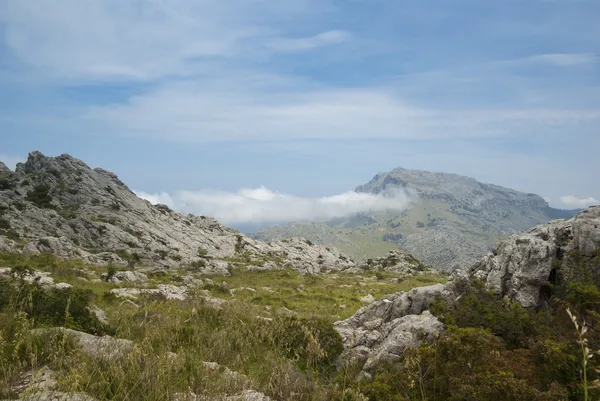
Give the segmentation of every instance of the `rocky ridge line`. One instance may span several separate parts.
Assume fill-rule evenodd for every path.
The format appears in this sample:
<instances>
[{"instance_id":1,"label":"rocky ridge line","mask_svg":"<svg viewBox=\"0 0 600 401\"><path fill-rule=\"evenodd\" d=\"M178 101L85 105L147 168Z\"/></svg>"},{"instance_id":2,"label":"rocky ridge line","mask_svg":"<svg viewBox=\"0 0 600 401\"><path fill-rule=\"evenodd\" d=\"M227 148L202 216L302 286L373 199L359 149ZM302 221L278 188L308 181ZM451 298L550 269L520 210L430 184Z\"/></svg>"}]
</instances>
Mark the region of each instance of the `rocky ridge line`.
<instances>
[{"instance_id":1,"label":"rocky ridge line","mask_svg":"<svg viewBox=\"0 0 600 401\"><path fill-rule=\"evenodd\" d=\"M83 162L66 154L56 157L47 157L39 152L32 152L25 163L19 163L15 172L5 171L0 176L0 251L32 254L53 253L62 258L76 258L91 264L106 265L110 263L121 266L139 264L163 267L192 266L203 272L227 274L231 260L243 258L246 264L270 268L289 267L309 273L348 269L355 266L354 260L336 249L314 244L301 238L265 243L251 239L237 231L226 227L210 217L178 214L164 205L154 205L140 198L125 185L115 174L99 168L91 169Z\"/></svg>"}]
</instances>

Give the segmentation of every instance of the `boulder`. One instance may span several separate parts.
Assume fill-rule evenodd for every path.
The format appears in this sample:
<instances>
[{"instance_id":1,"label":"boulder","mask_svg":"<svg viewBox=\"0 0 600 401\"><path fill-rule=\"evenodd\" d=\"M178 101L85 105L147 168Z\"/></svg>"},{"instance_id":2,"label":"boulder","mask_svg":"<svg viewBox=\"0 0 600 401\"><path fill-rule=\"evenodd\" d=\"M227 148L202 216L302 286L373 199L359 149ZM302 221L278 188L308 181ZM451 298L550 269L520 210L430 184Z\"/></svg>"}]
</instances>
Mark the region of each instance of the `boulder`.
<instances>
[{"instance_id":1,"label":"boulder","mask_svg":"<svg viewBox=\"0 0 600 401\"><path fill-rule=\"evenodd\" d=\"M31 330L33 334L48 335L59 333L72 337L85 353L89 354L93 358L106 360L121 357L133 350L135 345L133 341L124 339L117 339L107 335L101 337L70 329L60 327L58 328L44 328Z\"/></svg>"},{"instance_id":2,"label":"boulder","mask_svg":"<svg viewBox=\"0 0 600 401\"><path fill-rule=\"evenodd\" d=\"M187 287L180 287L173 285L160 284L155 288L119 288L110 290L110 292L118 297L132 300L136 300L141 294L152 295L156 295L161 296L168 300L183 300L187 299Z\"/></svg>"},{"instance_id":3,"label":"boulder","mask_svg":"<svg viewBox=\"0 0 600 401\"><path fill-rule=\"evenodd\" d=\"M398 359L405 348L420 345L420 339L435 336L442 330L443 325L427 309L431 301L439 297L448 298L452 295L446 285L438 284L430 286L416 288L408 292L401 292L387 296L380 300L362 308L353 316L343 321L334 322L334 328L342 338L345 350L340 359L341 364L356 360L365 371L374 369L379 363Z\"/></svg>"},{"instance_id":4,"label":"boulder","mask_svg":"<svg viewBox=\"0 0 600 401\"><path fill-rule=\"evenodd\" d=\"M102 275L110 282L117 285L123 283L143 283L147 282L148 278L145 274L140 272L134 271L118 271L109 278L107 272Z\"/></svg>"}]
</instances>

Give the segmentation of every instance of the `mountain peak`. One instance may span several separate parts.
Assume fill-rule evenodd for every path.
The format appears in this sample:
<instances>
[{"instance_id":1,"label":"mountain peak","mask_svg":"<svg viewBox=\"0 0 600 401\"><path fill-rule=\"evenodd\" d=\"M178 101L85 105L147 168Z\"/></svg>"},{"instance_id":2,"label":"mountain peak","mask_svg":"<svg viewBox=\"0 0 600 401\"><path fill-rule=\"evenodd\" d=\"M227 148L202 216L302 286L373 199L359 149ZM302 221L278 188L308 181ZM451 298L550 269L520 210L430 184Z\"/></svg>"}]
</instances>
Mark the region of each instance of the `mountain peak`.
<instances>
[{"instance_id":1,"label":"mountain peak","mask_svg":"<svg viewBox=\"0 0 600 401\"><path fill-rule=\"evenodd\" d=\"M0 162L0 173L3 172L11 172L11 171L1 160Z\"/></svg>"},{"instance_id":2,"label":"mountain peak","mask_svg":"<svg viewBox=\"0 0 600 401\"><path fill-rule=\"evenodd\" d=\"M51 158L37 151L30 153L26 162L19 164L17 169L0 182L0 215L2 222L0 229L0 251L15 250L32 254L51 252L63 258L77 258L93 264L124 264L141 262L151 266L172 267L187 265L209 272L227 273L229 259L248 254L263 255L255 263L264 263L264 259L273 255L281 263L302 271L313 273L330 269L339 270L355 266L354 262L336 250L298 239L291 243L266 244L254 241L208 217L180 214L163 205L154 205L138 197L113 173L100 168L92 169L82 161L67 154Z\"/></svg>"}]
</instances>

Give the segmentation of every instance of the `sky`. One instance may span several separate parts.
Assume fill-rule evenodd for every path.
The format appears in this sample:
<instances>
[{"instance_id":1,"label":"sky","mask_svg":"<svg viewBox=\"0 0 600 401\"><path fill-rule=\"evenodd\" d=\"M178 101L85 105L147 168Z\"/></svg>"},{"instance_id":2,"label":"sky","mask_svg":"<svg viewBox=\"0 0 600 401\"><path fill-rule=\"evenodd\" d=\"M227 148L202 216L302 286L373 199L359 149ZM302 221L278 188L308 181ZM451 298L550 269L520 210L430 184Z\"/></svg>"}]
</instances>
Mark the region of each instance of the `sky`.
<instances>
[{"instance_id":1,"label":"sky","mask_svg":"<svg viewBox=\"0 0 600 401\"><path fill-rule=\"evenodd\" d=\"M0 0L0 160L13 167L35 149L52 156L68 153L93 166L113 171L134 190L152 200L170 199L176 208L216 214L214 204L229 205L222 219L230 222L262 220L277 208L283 219L328 215L328 201L351 213L385 204L381 199L362 199L351 191L379 173L398 167L455 173L543 196L555 207L576 208L599 203L600 183L600 0L147 0ZM296 212L308 203L305 214Z\"/></svg>"}]
</instances>

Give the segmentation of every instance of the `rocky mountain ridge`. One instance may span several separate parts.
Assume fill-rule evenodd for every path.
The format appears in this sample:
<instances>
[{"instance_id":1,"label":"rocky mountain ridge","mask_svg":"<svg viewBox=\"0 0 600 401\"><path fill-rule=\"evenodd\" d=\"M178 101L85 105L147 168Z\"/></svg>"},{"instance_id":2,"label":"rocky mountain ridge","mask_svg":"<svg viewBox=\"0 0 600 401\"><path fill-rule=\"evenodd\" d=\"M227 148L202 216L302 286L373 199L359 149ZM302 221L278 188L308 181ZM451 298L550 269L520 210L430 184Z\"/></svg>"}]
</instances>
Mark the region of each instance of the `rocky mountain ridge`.
<instances>
[{"instance_id":1,"label":"rocky mountain ridge","mask_svg":"<svg viewBox=\"0 0 600 401\"><path fill-rule=\"evenodd\" d=\"M343 339L345 348L341 361L360 361L365 378L381 363L399 361L406 347L414 347L420 344L420 339L437 335L443 327L440 321L428 311L431 302L437 299L443 299L452 304L462 296L464 290L476 280L483 282L487 288L493 290L499 298L518 303L527 308L540 308L546 306L558 286L567 284L578 269L593 277L600 275L600 205L584 210L571 219L556 220L537 226L522 234L516 234L503 241L491 252L471 267L455 271L451 280L446 284L438 284L389 295L380 300L362 308L352 317L333 324Z\"/></svg>"},{"instance_id":2,"label":"rocky mountain ridge","mask_svg":"<svg viewBox=\"0 0 600 401\"><path fill-rule=\"evenodd\" d=\"M84 162L66 154L56 157L47 157L39 152L32 152L25 163L18 164L15 173L7 169L0 173L0 251L23 252L30 254L50 252L60 257L81 259L91 264L105 265L110 263L123 266L137 264L166 268L184 265L195 267L204 272L227 273L233 260L243 259L246 264L272 268L288 266L300 271L313 273L331 270L342 270L356 266L351 258L333 248L315 244L300 238L265 243L251 239L237 231L226 227L210 217L178 214L164 205L154 205L138 197L113 173L99 168L91 169Z\"/></svg>"},{"instance_id":3,"label":"rocky mountain ridge","mask_svg":"<svg viewBox=\"0 0 600 401\"><path fill-rule=\"evenodd\" d=\"M281 239L287 236L303 236L314 242L338 247L358 259L366 259L386 252L391 249L399 249L412 254L420 260L439 269L449 271L470 266L481 258L500 240L536 225L555 219L572 217L576 212L551 208L543 198L535 194L525 193L495 185L482 183L472 178L454 174L438 173L398 168L386 173L379 173L368 183L357 187L355 191L393 197L400 193L406 194L412 201L405 210L398 211L390 210L358 215L325 223L299 223L265 229L253 234L253 238L267 241Z\"/></svg>"}]
</instances>

